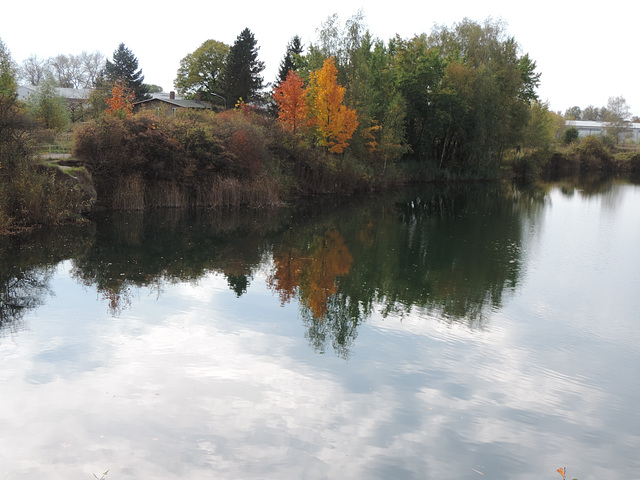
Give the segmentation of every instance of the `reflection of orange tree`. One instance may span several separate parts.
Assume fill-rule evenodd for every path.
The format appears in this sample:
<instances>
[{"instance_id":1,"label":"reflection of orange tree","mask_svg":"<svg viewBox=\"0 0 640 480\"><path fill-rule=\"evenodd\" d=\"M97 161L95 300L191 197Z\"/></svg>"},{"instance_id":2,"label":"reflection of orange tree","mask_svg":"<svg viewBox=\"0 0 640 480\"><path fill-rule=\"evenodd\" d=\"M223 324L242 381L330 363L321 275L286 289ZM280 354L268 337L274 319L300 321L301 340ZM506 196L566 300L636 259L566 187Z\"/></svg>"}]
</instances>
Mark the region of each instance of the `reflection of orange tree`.
<instances>
[{"instance_id":1,"label":"reflection of orange tree","mask_svg":"<svg viewBox=\"0 0 640 480\"><path fill-rule=\"evenodd\" d=\"M123 310L131 306L131 289L128 287L120 289L114 289L108 288L101 292L103 299L107 300L109 313L114 316L118 316Z\"/></svg>"},{"instance_id":2,"label":"reflection of orange tree","mask_svg":"<svg viewBox=\"0 0 640 480\"><path fill-rule=\"evenodd\" d=\"M309 246L306 252L293 248L274 254L274 271L269 280L270 287L278 291L282 303L288 302L298 290L303 305L309 309L317 319L322 319L327 311L327 302L330 296L337 292L336 277L340 275L346 275L351 269L353 258L339 232L335 230L331 230L316 238Z\"/></svg>"}]
</instances>

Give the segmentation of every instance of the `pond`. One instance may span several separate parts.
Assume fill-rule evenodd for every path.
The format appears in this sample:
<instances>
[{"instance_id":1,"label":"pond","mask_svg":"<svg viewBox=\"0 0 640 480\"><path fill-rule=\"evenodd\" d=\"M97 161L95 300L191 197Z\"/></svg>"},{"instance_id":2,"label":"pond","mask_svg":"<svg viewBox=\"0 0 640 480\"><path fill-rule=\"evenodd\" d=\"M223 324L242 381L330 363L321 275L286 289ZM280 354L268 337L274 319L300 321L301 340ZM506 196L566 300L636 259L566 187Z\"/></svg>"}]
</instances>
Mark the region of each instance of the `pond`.
<instances>
[{"instance_id":1,"label":"pond","mask_svg":"<svg viewBox=\"0 0 640 480\"><path fill-rule=\"evenodd\" d=\"M332 479L396 479L561 478L555 469L566 466L568 479L637 478L640 472L640 378L640 186L621 179L568 181L518 188L508 183L424 189L357 199L308 202L295 208L241 212L189 212L174 210L96 216L91 225L37 231L28 236L0 240L0 478L92 479L108 470L107 479Z\"/></svg>"}]
</instances>

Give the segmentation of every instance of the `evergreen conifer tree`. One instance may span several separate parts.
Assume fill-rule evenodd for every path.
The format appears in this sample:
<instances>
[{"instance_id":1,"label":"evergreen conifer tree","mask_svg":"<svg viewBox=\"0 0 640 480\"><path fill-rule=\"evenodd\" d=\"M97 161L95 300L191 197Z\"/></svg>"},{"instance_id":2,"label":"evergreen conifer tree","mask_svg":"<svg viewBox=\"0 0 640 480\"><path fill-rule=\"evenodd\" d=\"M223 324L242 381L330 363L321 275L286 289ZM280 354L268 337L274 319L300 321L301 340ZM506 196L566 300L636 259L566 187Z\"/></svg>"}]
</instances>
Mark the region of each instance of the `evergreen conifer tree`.
<instances>
[{"instance_id":1,"label":"evergreen conifer tree","mask_svg":"<svg viewBox=\"0 0 640 480\"><path fill-rule=\"evenodd\" d=\"M263 62L258 60L258 52L259 48L252 32L246 27L240 34L230 49L229 53L226 60L224 76L224 87L229 105L234 105L241 99L246 102L254 101L263 87L263 77L259 74L264 70L265 66Z\"/></svg>"},{"instance_id":2,"label":"evergreen conifer tree","mask_svg":"<svg viewBox=\"0 0 640 480\"><path fill-rule=\"evenodd\" d=\"M122 42L113 54L113 61L106 60L104 71L104 75L107 81L112 83L121 80L126 86L134 91L136 101L142 100L148 97L148 91L147 87L144 83L144 76L141 69L138 68L138 60L133 54L131 50L126 47Z\"/></svg>"},{"instance_id":3,"label":"evergreen conifer tree","mask_svg":"<svg viewBox=\"0 0 640 480\"><path fill-rule=\"evenodd\" d=\"M291 40L287 46L285 56L281 62L276 84L279 85L285 81L290 70L297 71L299 67L299 59L303 51L302 43L300 37L296 35Z\"/></svg>"}]
</instances>

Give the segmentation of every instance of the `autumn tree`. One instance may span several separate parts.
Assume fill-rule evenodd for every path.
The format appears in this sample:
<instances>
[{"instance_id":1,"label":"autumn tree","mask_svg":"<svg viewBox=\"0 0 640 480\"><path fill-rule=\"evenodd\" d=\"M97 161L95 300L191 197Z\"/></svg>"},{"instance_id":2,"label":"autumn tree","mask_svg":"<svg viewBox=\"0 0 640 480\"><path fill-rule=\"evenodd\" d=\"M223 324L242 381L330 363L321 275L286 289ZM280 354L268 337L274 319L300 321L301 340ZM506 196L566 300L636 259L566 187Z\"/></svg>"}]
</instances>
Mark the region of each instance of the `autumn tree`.
<instances>
[{"instance_id":1,"label":"autumn tree","mask_svg":"<svg viewBox=\"0 0 640 480\"><path fill-rule=\"evenodd\" d=\"M311 123L316 131L316 136L320 145L328 147L330 152L340 154L349 145L348 141L350 140L358 125L357 112L353 109L346 107L343 103L346 89L337 83L337 71L334 58L325 60L322 69L311 72L309 90L309 107L311 114Z\"/></svg>"},{"instance_id":2,"label":"autumn tree","mask_svg":"<svg viewBox=\"0 0 640 480\"><path fill-rule=\"evenodd\" d=\"M218 104L224 103L226 105L222 80L226 58L229 52L229 46L221 42L213 40L206 40L201 46L181 60L174 85L180 94L186 97L192 97L199 93L203 100Z\"/></svg>"},{"instance_id":3,"label":"autumn tree","mask_svg":"<svg viewBox=\"0 0 640 480\"><path fill-rule=\"evenodd\" d=\"M259 48L252 32L246 27L238 36L230 49L226 59L223 80L225 96L230 106L234 105L241 99L246 102L254 101L263 87L263 78L261 74L265 67L264 63L258 59L258 52Z\"/></svg>"},{"instance_id":4,"label":"autumn tree","mask_svg":"<svg viewBox=\"0 0 640 480\"><path fill-rule=\"evenodd\" d=\"M307 104L307 98L303 80L298 74L291 70L284 81L274 88L273 97L278 109L278 118L285 129L295 133L302 127L306 126L308 122L308 116L309 110Z\"/></svg>"},{"instance_id":5,"label":"autumn tree","mask_svg":"<svg viewBox=\"0 0 640 480\"><path fill-rule=\"evenodd\" d=\"M337 82L346 88L343 103L348 107L356 110L358 115L358 126L349 143L352 153L360 159L367 162L382 174L388 161L398 159L406 150L404 119L406 106L404 100L397 88L396 73L394 62L393 41L389 41L389 48L385 43L371 35L366 24L364 14L361 9L341 24L337 14L330 15L322 24L318 32L317 41L311 44L304 63L311 69L320 69L327 58L334 58L337 71Z\"/></svg>"},{"instance_id":6,"label":"autumn tree","mask_svg":"<svg viewBox=\"0 0 640 480\"><path fill-rule=\"evenodd\" d=\"M130 115L133 110L133 102L135 98L135 94L133 90L127 87L123 81L116 81L112 88L110 97L106 98L107 109L105 113L122 118Z\"/></svg>"}]
</instances>

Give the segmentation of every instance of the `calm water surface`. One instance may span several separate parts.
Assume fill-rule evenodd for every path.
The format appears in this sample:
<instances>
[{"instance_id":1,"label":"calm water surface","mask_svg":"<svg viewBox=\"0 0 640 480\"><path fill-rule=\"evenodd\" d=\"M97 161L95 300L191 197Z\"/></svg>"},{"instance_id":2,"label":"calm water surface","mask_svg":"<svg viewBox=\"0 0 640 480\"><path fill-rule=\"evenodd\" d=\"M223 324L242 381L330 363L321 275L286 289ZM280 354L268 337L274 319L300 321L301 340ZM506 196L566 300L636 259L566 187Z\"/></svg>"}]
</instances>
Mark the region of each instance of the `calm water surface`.
<instances>
[{"instance_id":1,"label":"calm water surface","mask_svg":"<svg viewBox=\"0 0 640 480\"><path fill-rule=\"evenodd\" d=\"M222 214L167 211L99 217L92 226L37 232L28 238L0 241L0 479L90 479L109 469L108 479L472 479L484 478L557 479L556 468L567 467L567 479L640 478L640 287L640 186L620 181L554 183L518 190L509 185L421 191L336 205L316 204L299 209Z\"/></svg>"}]
</instances>

